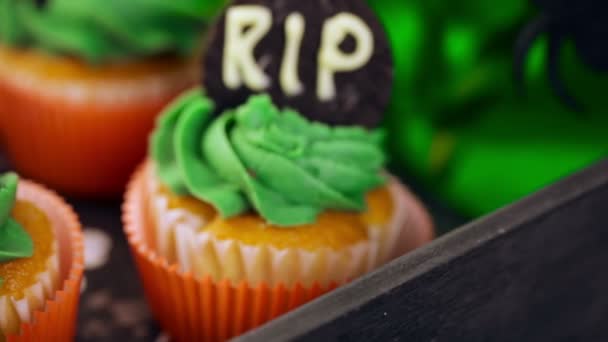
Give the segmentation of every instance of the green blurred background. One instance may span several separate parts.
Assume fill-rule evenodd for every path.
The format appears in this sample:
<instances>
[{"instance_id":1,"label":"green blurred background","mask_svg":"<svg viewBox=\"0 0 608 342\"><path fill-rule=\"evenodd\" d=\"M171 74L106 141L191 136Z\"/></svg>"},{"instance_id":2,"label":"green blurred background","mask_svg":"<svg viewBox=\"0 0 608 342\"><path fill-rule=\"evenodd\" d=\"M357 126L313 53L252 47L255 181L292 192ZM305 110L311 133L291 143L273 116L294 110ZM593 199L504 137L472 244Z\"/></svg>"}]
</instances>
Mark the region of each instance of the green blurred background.
<instances>
[{"instance_id":1,"label":"green blurred background","mask_svg":"<svg viewBox=\"0 0 608 342\"><path fill-rule=\"evenodd\" d=\"M526 62L525 81L525 97L515 86L513 68L513 52L515 41L522 29L539 12L527 0L461 0L455 1L433 0L368 0L385 25L394 49L396 68L396 80L386 125L390 132L389 147L392 151L393 163L401 167L463 215L473 217L487 213L527 195L608 155L608 127L606 79L590 70L581 62L571 42L565 43L560 58L561 75L569 90L587 108L583 114L570 111L553 95L546 72L546 40L543 36L532 46Z\"/></svg>"}]
</instances>

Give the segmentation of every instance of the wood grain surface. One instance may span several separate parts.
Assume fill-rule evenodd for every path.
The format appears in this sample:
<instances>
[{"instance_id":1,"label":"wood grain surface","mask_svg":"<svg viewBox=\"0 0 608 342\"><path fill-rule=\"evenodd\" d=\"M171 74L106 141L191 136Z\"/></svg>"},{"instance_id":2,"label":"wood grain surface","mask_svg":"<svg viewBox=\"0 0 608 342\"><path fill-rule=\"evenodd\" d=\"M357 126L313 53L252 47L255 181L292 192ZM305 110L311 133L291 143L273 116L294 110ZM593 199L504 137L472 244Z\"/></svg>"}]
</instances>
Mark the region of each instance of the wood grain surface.
<instances>
[{"instance_id":1,"label":"wood grain surface","mask_svg":"<svg viewBox=\"0 0 608 342\"><path fill-rule=\"evenodd\" d=\"M447 234L428 245L351 284L236 340L240 342L265 341L576 341L608 341L608 231L608 160L509 207Z\"/></svg>"}]
</instances>

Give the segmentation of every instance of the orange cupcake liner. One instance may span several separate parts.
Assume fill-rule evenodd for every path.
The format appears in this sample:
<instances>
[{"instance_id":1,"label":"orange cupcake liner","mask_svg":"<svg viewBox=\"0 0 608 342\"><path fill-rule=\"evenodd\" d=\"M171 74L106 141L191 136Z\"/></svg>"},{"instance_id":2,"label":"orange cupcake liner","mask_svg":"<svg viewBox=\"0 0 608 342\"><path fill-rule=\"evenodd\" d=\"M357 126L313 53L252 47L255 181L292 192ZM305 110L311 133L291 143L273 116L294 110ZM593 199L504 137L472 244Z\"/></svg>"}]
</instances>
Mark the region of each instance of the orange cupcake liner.
<instances>
[{"instance_id":1,"label":"orange cupcake liner","mask_svg":"<svg viewBox=\"0 0 608 342\"><path fill-rule=\"evenodd\" d=\"M54 227L61 227L56 231L59 248L59 257L60 261L59 270L62 283L59 289L50 299L46 300L44 307L34 313L32 321L21 325L20 333L15 335L9 335L5 338L8 342L63 341L73 340L76 329L76 322L82 277L84 268L83 247L83 237L79 221L72 208L68 205L55 193L41 186L31 182L22 180L19 185L18 192L18 198L31 202L44 211L48 216Z\"/></svg>"},{"instance_id":2,"label":"orange cupcake liner","mask_svg":"<svg viewBox=\"0 0 608 342\"><path fill-rule=\"evenodd\" d=\"M92 68L88 77L81 80L69 74L58 80L49 80L42 70L29 70L28 65L16 64L13 68L0 67L0 132L7 153L13 165L23 176L40 181L57 190L79 196L98 197L120 196L131 173L146 152L148 134L153 128L155 118L165 105L183 90L195 83L198 74L189 69L167 72L147 77L106 80Z\"/></svg>"},{"instance_id":3,"label":"orange cupcake liner","mask_svg":"<svg viewBox=\"0 0 608 342\"><path fill-rule=\"evenodd\" d=\"M153 312L162 327L177 341L223 341L239 335L287 312L330 291L337 287L338 283L331 283L324 287L317 283L307 287L298 282L289 287L282 284L269 286L264 283L253 285L246 281L234 284L227 280L214 282L210 277L196 278L189 272L181 272L176 264L171 265L154 251L150 217L146 211L146 206L140 204L143 200L140 189L143 185L140 168L129 185L126 195L123 213L124 228L138 268L146 296Z\"/></svg>"}]
</instances>

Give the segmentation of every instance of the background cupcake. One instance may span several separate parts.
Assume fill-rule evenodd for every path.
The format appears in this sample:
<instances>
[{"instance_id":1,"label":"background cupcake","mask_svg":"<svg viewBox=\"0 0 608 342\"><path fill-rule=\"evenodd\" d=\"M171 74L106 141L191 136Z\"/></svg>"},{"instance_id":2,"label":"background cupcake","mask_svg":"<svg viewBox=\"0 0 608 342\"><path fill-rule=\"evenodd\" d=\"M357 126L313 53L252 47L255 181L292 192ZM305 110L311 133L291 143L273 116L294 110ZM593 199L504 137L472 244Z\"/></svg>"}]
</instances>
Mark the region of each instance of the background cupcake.
<instances>
[{"instance_id":1,"label":"background cupcake","mask_svg":"<svg viewBox=\"0 0 608 342\"><path fill-rule=\"evenodd\" d=\"M224 0L187 1L103 1L99 0L67 1L0 0L0 105L0 128L7 152L15 167L26 176L38 179L60 190L80 195L107 196L119 194L132 169L145 153L145 139L159 110L179 92L192 85L199 76L195 51L207 23Z\"/></svg>"},{"instance_id":2,"label":"background cupcake","mask_svg":"<svg viewBox=\"0 0 608 342\"><path fill-rule=\"evenodd\" d=\"M37 185L24 181L18 181L17 175L9 173L0 177L0 340L21 341L54 339L59 340L70 340L75 334L75 324L83 265L82 238L78 221L72 210L59 197Z\"/></svg>"}]
</instances>

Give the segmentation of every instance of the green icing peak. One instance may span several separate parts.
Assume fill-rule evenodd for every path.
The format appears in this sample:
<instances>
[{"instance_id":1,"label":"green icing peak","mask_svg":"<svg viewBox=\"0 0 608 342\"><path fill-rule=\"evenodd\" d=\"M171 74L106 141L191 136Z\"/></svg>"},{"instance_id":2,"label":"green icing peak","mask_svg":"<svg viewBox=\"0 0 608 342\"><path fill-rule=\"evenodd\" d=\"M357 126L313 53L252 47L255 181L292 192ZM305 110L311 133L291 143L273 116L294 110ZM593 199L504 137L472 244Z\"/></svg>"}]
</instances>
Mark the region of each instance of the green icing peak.
<instances>
[{"instance_id":1,"label":"green icing peak","mask_svg":"<svg viewBox=\"0 0 608 342\"><path fill-rule=\"evenodd\" d=\"M37 5L35 0L0 0L0 43L13 46L34 47L51 53L78 57L93 63L138 58L167 53L176 53L187 57L197 45L203 29L227 0L49 0L43 5Z\"/></svg>"},{"instance_id":2,"label":"green icing peak","mask_svg":"<svg viewBox=\"0 0 608 342\"><path fill-rule=\"evenodd\" d=\"M18 258L31 257L33 254L33 243L31 238L20 225L10 217L10 213L15 204L18 182L18 176L13 173L7 173L0 176L0 263L7 262ZM2 284L2 278L0 278L0 287Z\"/></svg>"},{"instance_id":3,"label":"green icing peak","mask_svg":"<svg viewBox=\"0 0 608 342\"><path fill-rule=\"evenodd\" d=\"M381 174L385 159L381 146L382 131L371 131L358 127L334 127L310 121L291 109L278 110L267 95L252 95L244 105L214 117L214 103L198 89L193 89L180 97L161 114L151 140L151 154L161 181L177 194L188 194L210 203L225 217L237 215L251 209L256 211L269 222L281 226L290 226L313 223L320 212L329 209L361 212L365 207L365 196L368 191L383 184L385 180Z\"/></svg>"}]
</instances>

